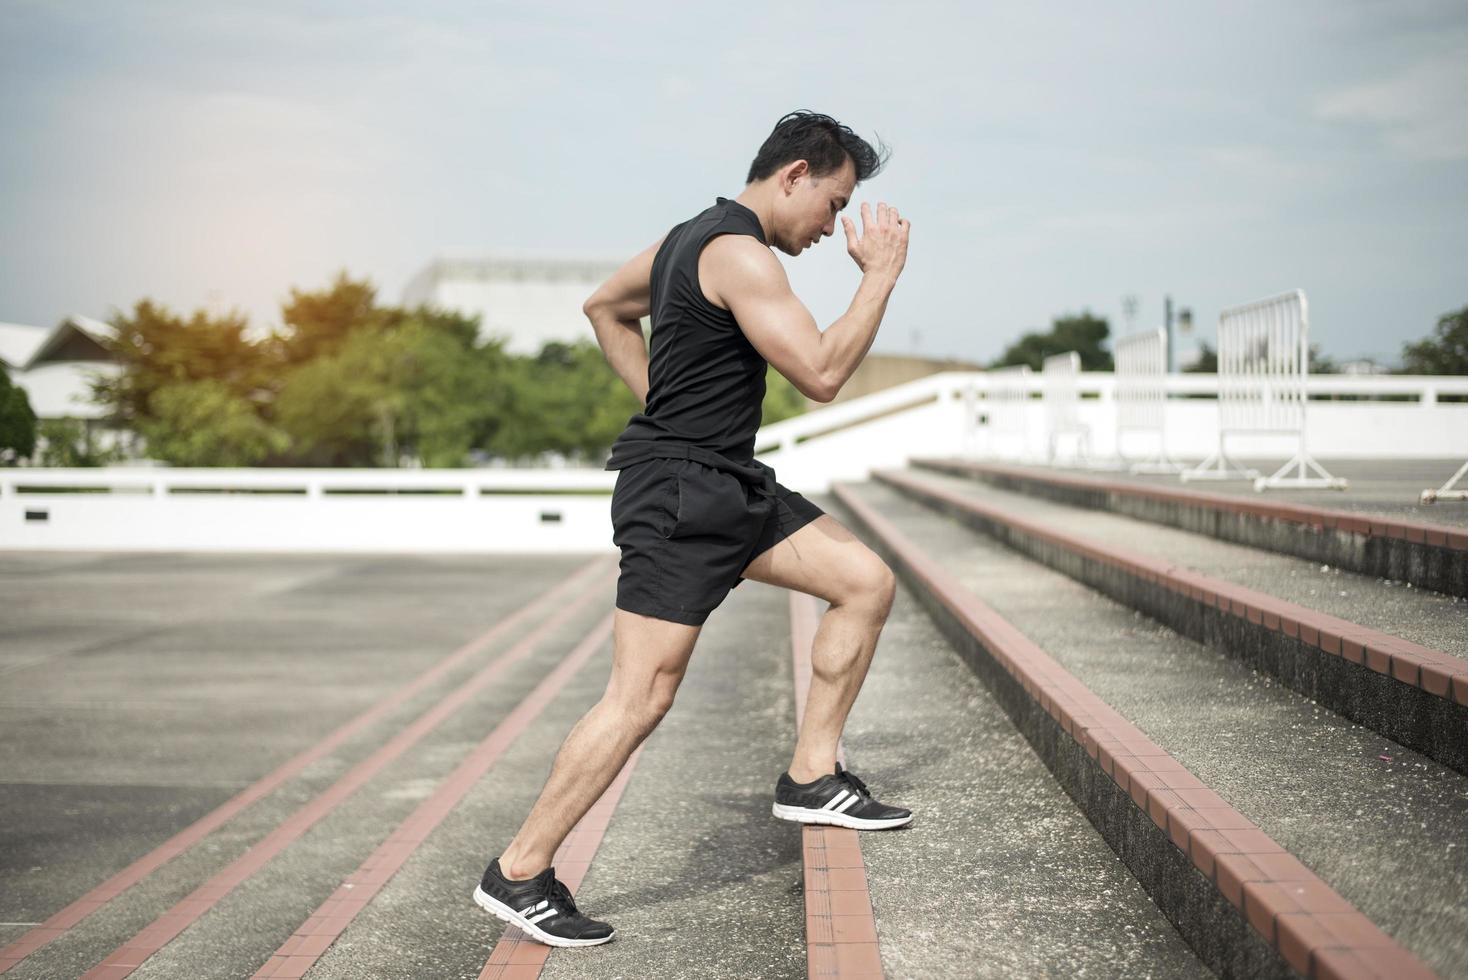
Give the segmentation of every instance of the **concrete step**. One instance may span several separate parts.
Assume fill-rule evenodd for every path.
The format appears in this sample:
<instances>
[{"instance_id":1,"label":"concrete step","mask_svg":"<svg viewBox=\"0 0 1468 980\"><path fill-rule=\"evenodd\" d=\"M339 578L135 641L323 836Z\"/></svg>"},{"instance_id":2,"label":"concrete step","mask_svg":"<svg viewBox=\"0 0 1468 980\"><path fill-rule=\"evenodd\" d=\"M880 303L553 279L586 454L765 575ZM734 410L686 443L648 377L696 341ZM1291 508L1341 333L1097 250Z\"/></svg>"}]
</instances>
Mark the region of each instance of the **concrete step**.
<instances>
[{"instance_id":1,"label":"concrete step","mask_svg":"<svg viewBox=\"0 0 1468 980\"><path fill-rule=\"evenodd\" d=\"M859 834L886 976L896 978L1063 976L1190 977L1209 973L1080 809L1069 798L994 698L927 614L923 596L903 582L884 630L865 685L848 723L845 740L850 765L880 796L913 809L914 823L898 831ZM835 499L819 495L812 498L854 530L857 525Z\"/></svg>"},{"instance_id":2,"label":"concrete step","mask_svg":"<svg viewBox=\"0 0 1468 980\"><path fill-rule=\"evenodd\" d=\"M1338 717L1274 682L961 525L882 483L837 486L853 525L889 559L1063 785L1206 963L1224 976L1285 974L1374 976L1389 968L1397 976L1426 973L1423 961L1446 976L1468 976L1468 920L1460 899L1467 887L1468 791L1462 776Z\"/></svg>"},{"instance_id":3,"label":"concrete step","mask_svg":"<svg viewBox=\"0 0 1468 980\"><path fill-rule=\"evenodd\" d=\"M1096 475L959 459L913 459L913 468L965 477L1031 497L1040 497L1074 506L1115 512L1143 520L1207 534L1213 537L1461 597L1468 596L1468 516L1460 509L1389 503L1395 496L1413 502L1416 492L1398 487L1389 499L1382 492L1356 489L1364 483L1354 480L1350 497L1328 492L1308 503L1293 495L1283 500L1235 490L1203 491L1178 487L1175 479L1119 474ZM1415 486L1428 478L1424 476L1408 485Z\"/></svg>"},{"instance_id":4,"label":"concrete step","mask_svg":"<svg viewBox=\"0 0 1468 980\"><path fill-rule=\"evenodd\" d=\"M1468 661L1457 655L1468 632L1468 608L1454 598L1413 590L1410 594L1361 576L1329 580L1343 588L1319 589L1319 571L1296 560L1252 551L1201 536L1138 523L1129 518L1030 499L961 478L885 470L874 476L931 506L1147 613L1181 632L1240 659L1352 719L1462 772L1468 770ZM1402 638L1402 634L1452 646L1444 651ZM1217 574L1203 574L1188 565L1196 563Z\"/></svg>"}]
</instances>

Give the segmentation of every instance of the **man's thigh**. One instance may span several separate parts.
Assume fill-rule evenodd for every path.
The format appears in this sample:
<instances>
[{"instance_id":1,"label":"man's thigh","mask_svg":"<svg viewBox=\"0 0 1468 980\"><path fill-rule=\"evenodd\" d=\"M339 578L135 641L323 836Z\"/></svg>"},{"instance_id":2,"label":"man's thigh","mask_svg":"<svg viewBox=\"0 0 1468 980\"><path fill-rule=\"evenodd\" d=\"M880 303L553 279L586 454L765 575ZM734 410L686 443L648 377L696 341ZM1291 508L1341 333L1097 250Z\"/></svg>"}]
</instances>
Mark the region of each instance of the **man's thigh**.
<instances>
[{"instance_id":1,"label":"man's thigh","mask_svg":"<svg viewBox=\"0 0 1468 980\"><path fill-rule=\"evenodd\" d=\"M614 612L613 643L613 666L609 686L609 692L635 697L647 696L659 684L671 684L674 688L683 676L702 627L669 621L616 608Z\"/></svg>"},{"instance_id":2,"label":"man's thigh","mask_svg":"<svg viewBox=\"0 0 1468 980\"><path fill-rule=\"evenodd\" d=\"M623 469L612 499L613 540L622 552L616 604L619 610L690 626L700 626L735 585L766 524L767 505L753 506L751 493L737 477L692 460L658 458Z\"/></svg>"},{"instance_id":3,"label":"man's thigh","mask_svg":"<svg viewBox=\"0 0 1468 980\"><path fill-rule=\"evenodd\" d=\"M867 588L884 573L885 563L852 532L829 514L822 514L760 554L742 572L744 578L799 591L836 603Z\"/></svg>"}]
</instances>

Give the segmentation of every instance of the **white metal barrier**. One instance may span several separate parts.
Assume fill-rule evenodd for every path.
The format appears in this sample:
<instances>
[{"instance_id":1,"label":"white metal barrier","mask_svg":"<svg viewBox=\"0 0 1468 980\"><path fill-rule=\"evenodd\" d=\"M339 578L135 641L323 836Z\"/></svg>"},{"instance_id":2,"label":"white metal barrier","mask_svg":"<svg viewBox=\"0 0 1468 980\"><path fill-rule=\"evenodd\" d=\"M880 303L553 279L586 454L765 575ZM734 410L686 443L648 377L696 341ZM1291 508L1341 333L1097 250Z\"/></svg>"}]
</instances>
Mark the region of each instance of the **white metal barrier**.
<instances>
[{"instance_id":1,"label":"white metal barrier","mask_svg":"<svg viewBox=\"0 0 1468 980\"><path fill-rule=\"evenodd\" d=\"M1033 385L1031 369L1026 365L990 370L977 377L972 389L966 388L965 394L972 390L972 417L988 434L985 447L988 456L1002 459L1029 460L1030 454L1029 401ZM977 398L982 389L983 399Z\"/></svg>"},{"instance_id":2,"label":"white metal barrier","mask_svg":"<svg viewBox=\"0 0 1468 980\"><path fill-rule=\"evenodd\" d=\"M1468 500L1468 489L1456 489L1457 484L1468 472L1468 462L1465 462L1444 485L1436 490L1426 489L1422 491L1420 499L1422 503L1431 503L1441 500Z\"/></svg>"},{"instance_id":3,"label":"white metal barrier","mask_svg":"<svg viewBox=\"0 0 1468 980\"><path fill-rule=\"evenodd\" d=\"M959 394L962 416L960 426L960 442L959 451L961 456L971 458L978 457L982 451L980 434L985 421L984 401L981 395L980 387L976 380L972 380L961 387Z\"/></svg>"},{"instance_id":4,"label":"white metal barrier","mask_svg":"<svg viewBox=\"0 0 1468 980\"><path fill-rule=\"evenodd\" d=\"M1049 437L1047 441L1047 460L1053 464L1060 457L1057 451L1061 438L1068 436L1074 437L1074 453L1070 460L1079 464L1089 462L1089 427L1080 422L1080 357L1073 351L1046 357L1043 363L1043 398L1049 425Z\"/></svg>"},{"instance_id":5,"label":"white metal barrier","mask_svg":"<svg viewBox=\"0 0 1468 980\"><path fill-rule=\"evenodd\" d=\"M1309 346L1308 305L1303 290L1297 290L1221 312L1218 330L1219 425L1217 450L1196 468L1182 471L1181 480L1253 478L1256 492L1270 487L1346 489L1347 481L1333 477L1308 454L1306 418ZM1297 450L1285 465L1267 478L1236 463L1228 456L1226 441L1230 434L1265 434L1293 437Z\"/></svg>"},{"instance_id":6,"label":"white metal barrier","mask_svg":"<svg viewBox=\"0 0 1468 980\"><path fill-rule=\"evenodd\" d=\"M1152 437L1156 447L1145 458L1129 465L1132 473L1179 473L1186 467L1170 458L1167 451L1166 428L1168 351L1166 330L1161 328L1119 339L1115 346L1116 398L1117 405L1116 455L1126 461L1124 437L1127 433Z\"/></svg>"}]
</instances>

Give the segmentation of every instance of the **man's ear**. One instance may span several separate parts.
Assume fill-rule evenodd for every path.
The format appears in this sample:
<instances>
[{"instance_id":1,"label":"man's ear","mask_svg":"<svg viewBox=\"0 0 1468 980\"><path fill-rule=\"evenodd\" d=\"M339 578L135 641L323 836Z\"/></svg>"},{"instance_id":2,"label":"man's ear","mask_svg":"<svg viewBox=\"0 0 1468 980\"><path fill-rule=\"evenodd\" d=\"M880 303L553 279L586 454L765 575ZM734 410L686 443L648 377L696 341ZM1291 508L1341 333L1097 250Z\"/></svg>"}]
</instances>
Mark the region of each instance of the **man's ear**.
<instances>
[{"instance_id":1,"label":"man's ear","mask_svg":"<svg viewBox=\"0 0 1468 980\"><path fill-rule=\"evenodd\" d=\"M783 171L780 184L782 191L788 195L793 192L794 185L800 178L809 176L810 170L808 161L801 159L785 166Z\"/></svg>"}]
</instances>

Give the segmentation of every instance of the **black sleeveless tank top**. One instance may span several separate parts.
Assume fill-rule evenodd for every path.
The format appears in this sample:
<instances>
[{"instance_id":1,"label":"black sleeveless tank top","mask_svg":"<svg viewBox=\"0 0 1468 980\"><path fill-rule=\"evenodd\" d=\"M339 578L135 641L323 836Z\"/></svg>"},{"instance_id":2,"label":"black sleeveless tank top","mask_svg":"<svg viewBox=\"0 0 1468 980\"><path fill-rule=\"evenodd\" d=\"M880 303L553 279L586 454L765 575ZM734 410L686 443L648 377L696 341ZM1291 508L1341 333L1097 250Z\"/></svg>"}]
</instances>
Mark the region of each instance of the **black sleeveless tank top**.
<instances>
[{"instance_id":1,"label":"black sleeveless tank top","mask_svg":"<svg viewBox=\"0 0 1468 980\"><path fill-rule=\"evenodd\" d=\"M672 229L657 252L651 270L651 325L648 396L644 411L633 416L615 442L606 469L618 469L650 455L664 455L690 448L706 451L738 464L753 464L754 439L761 420L767 362L746 338L731 313L707 301L698 281L698 260L705 244L720 234L745 234L767 245L756 213L739 203L719 196L715 205Z\"/></svg>"}]
</instances>

